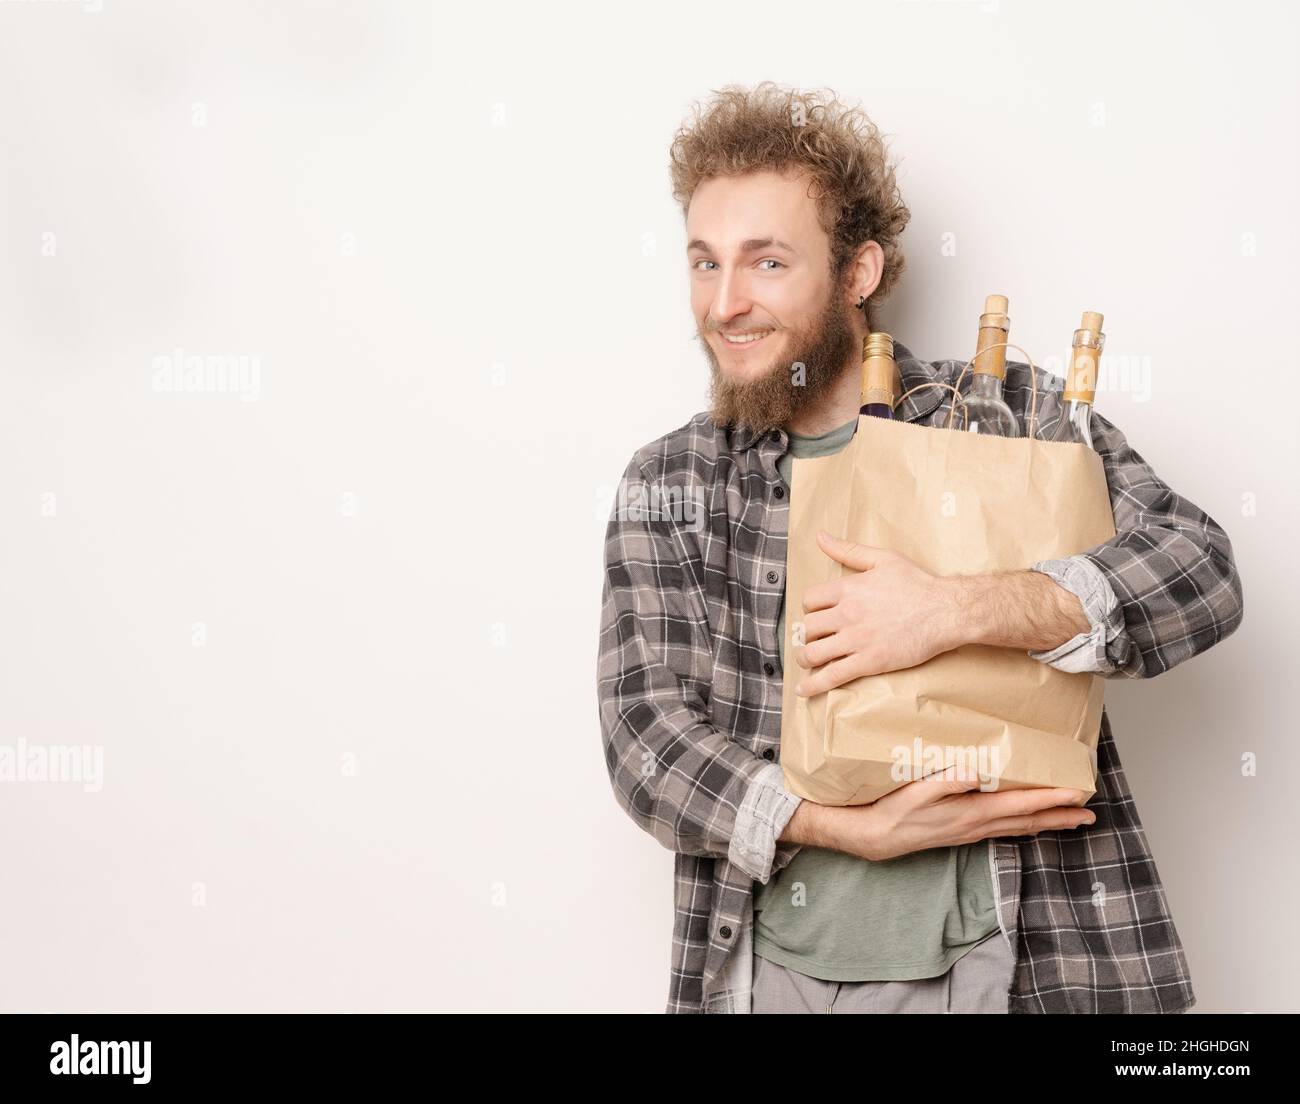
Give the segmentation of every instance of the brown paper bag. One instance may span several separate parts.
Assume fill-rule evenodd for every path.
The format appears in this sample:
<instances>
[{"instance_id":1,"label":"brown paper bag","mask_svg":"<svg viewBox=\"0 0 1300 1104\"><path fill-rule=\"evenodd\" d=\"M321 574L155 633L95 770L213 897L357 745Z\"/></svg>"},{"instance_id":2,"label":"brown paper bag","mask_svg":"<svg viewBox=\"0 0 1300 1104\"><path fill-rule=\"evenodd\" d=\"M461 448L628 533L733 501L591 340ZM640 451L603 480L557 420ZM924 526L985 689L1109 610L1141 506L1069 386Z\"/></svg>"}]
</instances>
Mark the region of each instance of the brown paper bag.
<instances>
[{"instance_id":1,"label":"brown paper bag","mask_svg":"<svg viewBox=\"0 0 1300 1104\"><path fill-rule=\"evenodd\" d=\"M808 672L792 658L804 589L851 571L826 555L815 541L818 528L852 541L902 552L933 573L944 575L1025 569L1038 560L1076 554L1115 535L1102 459L1087 445L998 437L861 415L851 444L834 456L793 461L787 569L781 761L790 792L825 805L868 804L910 780L954 762L991 779L982 788L1067 787L1095 793L1096 754L1103 700L1103 680L1093 675L1063 673L1014 649L969 644L905 670L859 678L811 699L796 697L793 686Z\"/></svg>"}]
</instances>

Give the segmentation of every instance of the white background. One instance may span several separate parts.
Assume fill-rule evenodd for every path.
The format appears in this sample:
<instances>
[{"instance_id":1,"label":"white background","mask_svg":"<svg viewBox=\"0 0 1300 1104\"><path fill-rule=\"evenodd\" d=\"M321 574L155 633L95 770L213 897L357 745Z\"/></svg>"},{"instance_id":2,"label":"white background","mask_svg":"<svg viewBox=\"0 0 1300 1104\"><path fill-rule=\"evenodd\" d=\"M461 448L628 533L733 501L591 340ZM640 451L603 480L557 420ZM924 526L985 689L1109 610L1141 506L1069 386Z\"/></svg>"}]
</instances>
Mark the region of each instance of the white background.
<instances>
[{"instance_id":1,"label":"white background","mask_svg":"<svg viewBox=\"0 0 1300 1104\"><path fill-rule=\"evenodd\" d=\"M688 308L682 220L669 195L666 146L693 101L728 82L826 86L865 105L902 159L908 269L884 326L923 358L970 356L984 294L1009 295L1014 337L1040 361L1063 356L1083 308L1104 311L1109 352L1149 366L1150 391L1104 387L1096 403L1164 479L1227 527L1245 585L1245 624L1223 645L1154 681L1107 685L1113 729L1188 955L1200 1011L1296 1010L1295 574L1296 566L1297 15L1289 4L1042 3L660 4L624 15L591 8L512 5L168 3L0 2L0 246L0 743L101 747L104 785L1 784L3 1010L662 1010L668 985L672 858L617 808L605 774L594 692L603 531L613 487L633 451L704 409L707 372ZM258 398L155 391L152 363L175 350L259 357Z\"/></svg>"}]
</instances>

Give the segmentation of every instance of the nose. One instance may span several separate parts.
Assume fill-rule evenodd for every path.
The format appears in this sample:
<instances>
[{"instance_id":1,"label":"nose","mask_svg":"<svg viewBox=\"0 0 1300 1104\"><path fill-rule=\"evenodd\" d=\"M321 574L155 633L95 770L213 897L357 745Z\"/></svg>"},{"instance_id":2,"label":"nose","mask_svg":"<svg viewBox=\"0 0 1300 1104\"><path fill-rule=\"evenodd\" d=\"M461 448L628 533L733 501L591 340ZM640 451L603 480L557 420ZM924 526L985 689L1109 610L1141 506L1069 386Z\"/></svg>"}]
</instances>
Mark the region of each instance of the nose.
<instances>
[{"instance_id":1,"label":"nose","mask_svg":"<svg viewBox=\"0 0 1300 1104\"><path fill-rule=\"evenodd\" d=\"M716 292L710 308L710 315L717 326L722 327L737 317L748 313L752 307L752 301L748 299L742 280L735 272L723 272L716 286Z\"/></svg>"}]
</instances>

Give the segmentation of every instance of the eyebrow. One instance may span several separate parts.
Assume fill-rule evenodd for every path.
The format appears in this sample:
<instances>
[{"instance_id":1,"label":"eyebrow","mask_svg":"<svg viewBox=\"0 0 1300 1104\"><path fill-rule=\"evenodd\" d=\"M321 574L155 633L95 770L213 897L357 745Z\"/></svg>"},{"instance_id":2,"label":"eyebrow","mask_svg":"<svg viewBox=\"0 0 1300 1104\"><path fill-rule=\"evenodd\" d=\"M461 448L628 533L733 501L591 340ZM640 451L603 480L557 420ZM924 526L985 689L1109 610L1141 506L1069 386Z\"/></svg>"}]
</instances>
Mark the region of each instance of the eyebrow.
<instances>
[{"instance_id":1,"label":"eyebrow","mask_svg":"<svg viewBox=\"0 0 1300 1104\"><path fill-rule=\"evenodd\" d=\"M779 239L769 237L747 239L741 243L740 248L741 253L755 252L775 246L793 254L797 252L792 246ZM703 239L694 239L687 246L688 252L694 249L712 252L712 248Z\"/></svg>"}]
</instances>

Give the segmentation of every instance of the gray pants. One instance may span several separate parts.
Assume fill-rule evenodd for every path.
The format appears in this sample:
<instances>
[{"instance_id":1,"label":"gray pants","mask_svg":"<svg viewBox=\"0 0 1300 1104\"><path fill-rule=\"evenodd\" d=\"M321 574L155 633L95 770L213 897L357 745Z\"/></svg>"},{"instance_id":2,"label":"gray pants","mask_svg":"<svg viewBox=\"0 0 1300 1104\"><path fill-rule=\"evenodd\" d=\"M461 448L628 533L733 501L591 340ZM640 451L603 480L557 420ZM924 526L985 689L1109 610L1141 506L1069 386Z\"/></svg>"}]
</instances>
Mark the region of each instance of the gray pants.
<instances>
[{"instance_id":1,"label":"gray pants","mask_svg":"<svg viewBox=\"0 0 1300 1104\"><path fill-rule=\"evenodd\" d=\"M958 959L947 972L936 977L904 981L835 982L814 978L755 956L754 963L752 1013L1006 1013L1015 959L1002 932L997 930Z\"/></svg>"}]
</instances>

